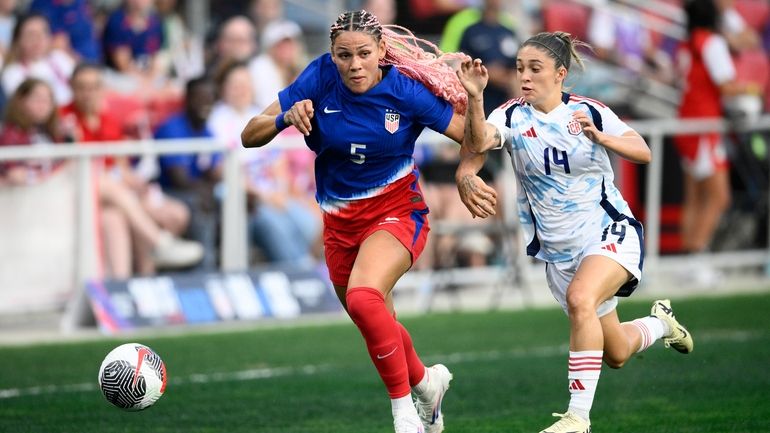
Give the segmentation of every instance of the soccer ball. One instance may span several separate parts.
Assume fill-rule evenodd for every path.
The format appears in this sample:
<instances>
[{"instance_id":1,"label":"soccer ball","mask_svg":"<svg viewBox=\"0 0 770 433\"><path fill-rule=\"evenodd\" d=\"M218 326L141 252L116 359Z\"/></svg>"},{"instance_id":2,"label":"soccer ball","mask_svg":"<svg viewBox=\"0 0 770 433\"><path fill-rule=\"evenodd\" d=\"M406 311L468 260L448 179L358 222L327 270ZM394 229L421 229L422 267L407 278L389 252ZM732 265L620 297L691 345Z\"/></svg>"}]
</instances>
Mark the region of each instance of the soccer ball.
<instances>
[{"instance_id":1,"label":"soccer ball","mask_svg":"<svg viewBox=\"0 0 770 433\"><path fill-rule=\"evenodd\" d=\"M109 402L122 409L130 411L136 411L144 409L152 405L161 397L165 390L167 377L165 365L159 355L147 346L137 343L128 343L117 347L107 354L100 367L98 378L100 388L105 397Z\"/></svg>"}]
</instances>

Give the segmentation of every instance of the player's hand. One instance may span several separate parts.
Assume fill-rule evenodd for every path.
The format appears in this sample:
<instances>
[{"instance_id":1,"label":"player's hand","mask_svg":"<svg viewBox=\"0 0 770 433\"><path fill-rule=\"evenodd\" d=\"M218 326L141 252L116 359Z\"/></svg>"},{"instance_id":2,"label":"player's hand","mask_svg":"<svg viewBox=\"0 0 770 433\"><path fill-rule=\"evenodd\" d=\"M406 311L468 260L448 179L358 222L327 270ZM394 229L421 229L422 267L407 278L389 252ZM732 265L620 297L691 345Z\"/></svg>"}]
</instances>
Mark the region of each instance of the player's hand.
<instances>
[{"instance_id":1,"label":"player's hand","mask_svg":"<svg viewBox=\"0 0 770 433\"><path fill-rule=\"evenodd\" d=\"M470 58L461 63L460 68L457 72L457 76L470 97L480 97L487 84L489 77L487 69L482 63L480 59L471 60Z\"/></svg>"},{"instance_id":2,"label":"player's hand","mask_svg":"<svg viewBox=\"0 0 770 433\"><path fill-rule=\"evenodd\" d=\"M474 217L486 218L496 214L495 210L497 195L495 190L484 182L479 176L469 174L462 177L457 183L458 191L462 202Z\"/></svg>"},{"instance_id":3,"label":"player's hand","mask_svg":"<svg viewBox=\"0 0 770 433\"><path fill-rule=\"evenodd\" d=\"M577 120L580 124L583 132L585 136L593 142L598 143L600 142L600 137L602 133L596 127L593 122L591 117L585 111L579 110L572 113L573 119Z\"/></svg>"},{"instance_id":4,"label":"player's hand","mask_svg":"<svg viewBox=\"0 0 770 433\"><path fill-rule=\"evenodd\" d=\"M314 115L314 108L311 100L307 99L295 103L286 113L284 116L284 122L288 125L293 125L305 136L309 135L312 130L311 121Z\"/></svg>"}]
</instances>

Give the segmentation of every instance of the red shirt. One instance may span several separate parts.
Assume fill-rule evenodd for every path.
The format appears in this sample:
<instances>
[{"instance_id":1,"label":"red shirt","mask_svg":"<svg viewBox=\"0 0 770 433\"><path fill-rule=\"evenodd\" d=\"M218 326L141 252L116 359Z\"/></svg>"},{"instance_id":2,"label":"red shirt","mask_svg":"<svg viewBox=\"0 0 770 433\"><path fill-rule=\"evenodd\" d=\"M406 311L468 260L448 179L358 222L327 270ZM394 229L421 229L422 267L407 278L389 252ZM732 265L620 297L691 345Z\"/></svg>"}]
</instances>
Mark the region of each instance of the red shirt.
<instances>
[{"instance_id":1,"label":"red shirt","mask_svg":"<svg viewBox=\"0 0 770 433\"><path fill-rule=\"evenodd\" d=\"M696 29L692 34L690 40L683 45L682 49L688 51L690 56L690 67L686 77L686 85L679 110L680 117L686 118L701 117L722 117L721 97L719 88L711 79L703 57L704 47L710 38L716 36L713 32L703 29Z\"/></svg>"},{"instance_id":2,"label":"red shirt","mask_svg":"<svg viewBox=\"0 0 770 433\"><path fill-rule=\"evenodd\" d=\"M81 143L86 143L110 141L120 141L124 139L123 128L121 121L107 110L103 110L99 115L99 119L98 126L91 128L87 125L85 117L75 107L73 102L60 109L60 116L65 123L72 122L76 140ZM113 166L115 161L114 157L105 157L105 167L109 168Z\"/></svg>"}]
</instances>

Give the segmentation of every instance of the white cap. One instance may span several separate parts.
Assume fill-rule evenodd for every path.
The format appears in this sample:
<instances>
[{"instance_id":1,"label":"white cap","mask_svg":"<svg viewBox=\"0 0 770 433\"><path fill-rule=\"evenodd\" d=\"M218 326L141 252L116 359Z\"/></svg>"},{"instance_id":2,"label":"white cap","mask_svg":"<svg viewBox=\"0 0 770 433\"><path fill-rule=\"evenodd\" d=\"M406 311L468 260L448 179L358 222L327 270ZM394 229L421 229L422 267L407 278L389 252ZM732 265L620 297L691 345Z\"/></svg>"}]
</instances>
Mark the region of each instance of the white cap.
<instances>
[{"instance_id":1,"label":"white cap","mask_svg":"<svg viewBox=\"0 0 770 433\"><path fill-rule=\"evenodd\" d=\"M261 41L261 48L264 50L268 50L274 46L277 43L285 39L296 39L302 36L302 31L299 25L293 21L285 20L276 20L268 23L262 32Z\"/></svg>"}]
</instances>

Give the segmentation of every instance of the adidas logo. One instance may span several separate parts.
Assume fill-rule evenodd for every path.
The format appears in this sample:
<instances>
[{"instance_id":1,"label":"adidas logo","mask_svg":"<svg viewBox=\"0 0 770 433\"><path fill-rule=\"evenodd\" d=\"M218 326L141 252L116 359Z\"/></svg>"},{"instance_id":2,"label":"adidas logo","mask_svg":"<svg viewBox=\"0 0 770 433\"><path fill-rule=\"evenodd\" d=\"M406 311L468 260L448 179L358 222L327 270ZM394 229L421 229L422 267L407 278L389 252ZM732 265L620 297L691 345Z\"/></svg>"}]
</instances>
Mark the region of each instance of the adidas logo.
<instances>
[{"instance_id":1,"label":"adidas logo","mask_svg":"<svg viewBox=\"0 0 770 433\"><path fill-rule=\"evenodd\" d=\"M575 379L570 382L569 389L574 391L585 390L585 388L580 381L581 380Z\"/></svg>"},{"instance_id":2,"label":"adidas logo","mask_svg":"<svg viewBox=\"0 0 770 433\"><path fill-rule=\"evenodd\" d=\"M524 133L523 134L524 137L536 138L537 136L533 126L532 126Z\"/></svg>"},{"instance_id":3,"label":"adidas logo","mask_svg":"<svg viewBox=\"0 0 770 433\"><path fill-rule=\"evenodd\" d=\"M612 244L605 245L600 248L603 250L605 250L610 251L614 253L617 253L617 249L616 248L615 243L610 243Z\"/></svg>"}]
</instances>

